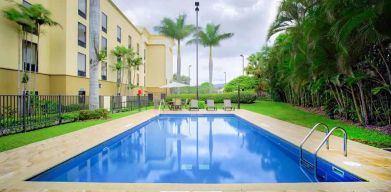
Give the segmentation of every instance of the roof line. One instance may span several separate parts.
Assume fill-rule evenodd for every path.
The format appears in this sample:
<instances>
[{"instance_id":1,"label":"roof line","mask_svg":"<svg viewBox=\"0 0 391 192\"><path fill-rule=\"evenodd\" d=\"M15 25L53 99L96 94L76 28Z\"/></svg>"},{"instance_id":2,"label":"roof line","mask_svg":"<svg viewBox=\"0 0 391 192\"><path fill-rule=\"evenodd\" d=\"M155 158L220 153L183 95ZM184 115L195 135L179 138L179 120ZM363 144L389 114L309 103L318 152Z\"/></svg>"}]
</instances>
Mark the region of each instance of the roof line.
<instances>
[{"instance_id":1,"label":"roof line","mask_svg":"<svg viewBox=\"0 0 391 192\"><path fill-rule=\"evenodd\" d=\"M118 7L113 1L114 0L107 0L119 13L120 11L120 13L131 26L141 35L142 35L142 33L130 20Z\"/></svg>"}]
</instances>

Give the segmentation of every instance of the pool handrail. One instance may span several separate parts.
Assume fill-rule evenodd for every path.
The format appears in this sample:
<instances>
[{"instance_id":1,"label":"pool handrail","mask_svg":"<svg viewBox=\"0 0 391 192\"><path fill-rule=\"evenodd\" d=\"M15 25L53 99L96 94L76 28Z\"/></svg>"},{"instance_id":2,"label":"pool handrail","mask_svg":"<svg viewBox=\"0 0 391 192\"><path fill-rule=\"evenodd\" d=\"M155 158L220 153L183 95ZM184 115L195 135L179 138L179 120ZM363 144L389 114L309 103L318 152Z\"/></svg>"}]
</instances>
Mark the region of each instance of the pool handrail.
<instances>
[{"instance_id":1,"label":"pool handrail","mask_svg":"<svg viewBox=\"0 0 391 192\"><path fill-rule=\"evenodd\" d=\"M326 128L326 136L328 135L329 131L330 131L328 126L326 124L322 123L317 123L317 124L312 127L312 128L306 136L302 141L300 145L300 163L303 160L302 149L305 142L306 142L316 129L317 127L322 126ZM326 144L326 148L329 149L329 142L327 138Z\"/></svg>"},{"instance_id":2,"label":"pool handrail","mask_svg":"<svg viewBox=\"0 0 391 192\"><path fill-rule=\"evenodd\" d=\"M315 159L314 166L315 164L314 169L315 178L317 175L317 154L321 148L324 144L329 138L335 130L341 130L343 133L343 144L344 156L347 157L347 133L345 129L341 127L337 126L331 129L331 130L322 141L317 148L314 154Z\"/></svg>"}]
</instances>

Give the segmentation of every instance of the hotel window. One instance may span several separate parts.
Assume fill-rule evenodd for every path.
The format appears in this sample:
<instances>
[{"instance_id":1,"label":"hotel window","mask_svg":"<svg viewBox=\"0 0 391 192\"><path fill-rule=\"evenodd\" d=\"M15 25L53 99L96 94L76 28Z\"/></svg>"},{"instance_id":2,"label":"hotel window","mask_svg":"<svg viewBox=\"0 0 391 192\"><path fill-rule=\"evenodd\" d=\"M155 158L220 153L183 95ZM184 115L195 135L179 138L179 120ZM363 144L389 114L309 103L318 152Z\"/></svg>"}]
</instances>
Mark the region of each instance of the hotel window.
<instances>
[{"instance_id":1,"label":"hotel window","mask_svg":"<svg viewBox=\"0 0 391 192\"><path fill-rule=\"evenodd\" d=\"M37 48L37 44L29 41L23 41L22 50L23 48L22 58L23 56L23 66L24 70L29 71L38 71L38 59Z\"/></svg>"},{"instance_id":2,"label":"hotel window","mask_svg":"<svg viewBox=\"0 0 391 192\"><path fill-rule=\"evenodd\" d=\"M139 44L137 42L137 54L140 55L139 48Z\"/></svg>"},{"instance_id":3,"label":"hotel window","mask_svg":"<svg viewBox=\"0 0 391 192\"><path fill-rule=\"evenodd\" d=\"M78 0L78 13L81 17L86 18L87 10L87 4L86 0Z\"/></svg>"},{"instance_id":4,"label":"hotel window","mask_svg":"<svg viewBox=\"0 0 391 192\"><path fill-rule=\"evenodd\" d=\"M107 15L102 12L102 31L106 33L107 33Z\"/></svg>"},{"instance_id":5,"label":"hotel window","mask_svg":"<svg viewBox=\"0 0 391 192\"><path fill-rule=\"evenodd\" d=\"M85 48L86 46L86 26L80 23L78 23L78 45Z\"/></svg>"},{"instance_id":6,"label":"hotel window","mask_svg":"<svg viewBox=\"0 0 391 192\"><path fill-rule=\"evenodd\" d=\"M101 40L101 50L105 50L107 55L107 39L104 37L102 37Z\"/></svg>"},{"instance_id":7,"label":"hotel window","mask_svg":"<svg viewBox=\"0 0 391 192\"><path fill-rule=\"evenodd\" d=\"M132 46L132 37L130 36L128 36L128 48L131 48Z\"/></svg>"},{"instance_id":8,"label":"hotel window","mask_svg":"<svg viewBox=\"0 0 391 192\"><path fill-rule=\"evenodd\" d=\"M103 62L101 66L101 79L103 80L107 80L107 62Z\"/></svg>"},{"instance_id":9,"label":"hotel window","mask_svg":"<svg viewBox=\"0 0 391 192\"><path fill-rule=\"evenodd\" d=\"M86 75L86 55L82 54L83 53L78 53L78 76L80 76L85 77Z\"/></svg>"},{"instance_id":10,"label":"hotel window","mask_svg":"<svg viewBox=\"0 0 391 192\"><path fill-rule=\"evenodd\" d=\"M121 42L121 27L117 26L117 40L120 44Z\"/></svg>"}]
</instances>

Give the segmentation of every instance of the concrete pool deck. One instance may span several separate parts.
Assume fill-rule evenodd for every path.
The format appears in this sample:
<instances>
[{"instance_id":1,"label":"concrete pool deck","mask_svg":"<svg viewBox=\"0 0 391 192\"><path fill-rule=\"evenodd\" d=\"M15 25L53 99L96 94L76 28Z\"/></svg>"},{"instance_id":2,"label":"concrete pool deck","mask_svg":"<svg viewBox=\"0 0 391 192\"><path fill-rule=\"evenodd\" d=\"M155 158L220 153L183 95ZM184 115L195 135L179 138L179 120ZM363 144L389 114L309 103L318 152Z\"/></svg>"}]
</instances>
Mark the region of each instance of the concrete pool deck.
<instances>
[{"instance_id":1,"label":"concrete pool deck","mask_svg":"<svg viewBox=\"0 0 391 192\"><path fill-rule=\"evenodd\" d=\"M319 156L329 162L368 181L364 182L318 183L271 183L249 184L157 184L93 183L71 183L49 182L31 182L26 180L74 156L79 154L100 143L142 123L147 120L160 114L234 114L298 146L304 137L308 133L309 129L303 127L245 110L238 110L230 112L220 111L209 112L205 111L163 111L149 110L77 131L0 153L0 192L7 191L391 191L391 152L348 140L348 157L344 157L342 151L342 138L332 136L330 143L330 151L324 148L320 151ZM306 150L313 151L325 135L321 132L315 132L304 147Z\"/></svg>"}]
</instances>

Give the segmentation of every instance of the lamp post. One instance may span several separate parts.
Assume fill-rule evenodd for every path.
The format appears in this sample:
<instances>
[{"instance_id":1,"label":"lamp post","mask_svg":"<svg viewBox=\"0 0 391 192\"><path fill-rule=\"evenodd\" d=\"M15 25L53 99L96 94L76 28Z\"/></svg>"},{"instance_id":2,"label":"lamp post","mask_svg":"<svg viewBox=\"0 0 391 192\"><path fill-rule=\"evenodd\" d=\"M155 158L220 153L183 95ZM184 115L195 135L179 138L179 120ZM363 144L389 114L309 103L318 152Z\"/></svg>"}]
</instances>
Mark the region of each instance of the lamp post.
<instances>
[{"instance_id":1,"label":"lamp post","mask_svg":"<svg viewBox=\"0 0 391 192\"><path fill-rule=\"evenodd\" d=\"M244 55L243 54L239 55L242 57L242 75L246 74L245 73L244 66Z\"/></svg>"},{"instance_id":2,"label":"lamp post","mask_svg":"<svg viewBox=\"0 0 391 192\"><path fill-rule=\"evenodd\" d=\"M196 9L195 7L196 15L196 35L197 33L196 38L196 99L199 100L199 95L198 78L198 43L199 39L198 34L198 18L199 6L199 2L195 2Z\"/></svg>"}]
</instances>

